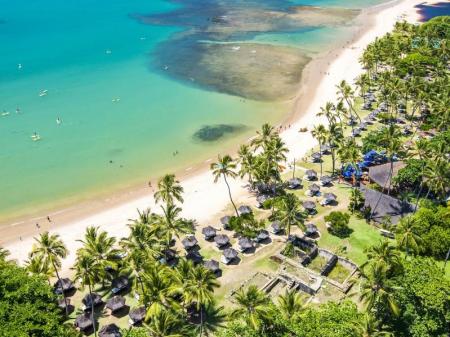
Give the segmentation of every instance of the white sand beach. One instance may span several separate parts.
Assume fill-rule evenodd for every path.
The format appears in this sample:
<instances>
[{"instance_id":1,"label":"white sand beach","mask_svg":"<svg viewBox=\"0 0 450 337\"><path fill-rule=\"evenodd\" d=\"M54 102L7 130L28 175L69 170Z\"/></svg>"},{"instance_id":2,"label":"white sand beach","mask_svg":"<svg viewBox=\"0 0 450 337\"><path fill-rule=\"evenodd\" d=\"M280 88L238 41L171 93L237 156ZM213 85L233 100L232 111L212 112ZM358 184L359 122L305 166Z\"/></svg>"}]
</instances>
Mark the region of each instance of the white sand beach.
<instances>
[{"instance_id":1,"label":"white sand beach","mask_svg":"<svg viewBox=\"0 0 450 337\"><path fill-rule=\"evenodd\" d=\"M309 132L303 133L297 131L302 127L310 128L319 122L316 114L327 101L333 101L336 96L335 85L343 79L351 83L362 70L358 60L364 48L377 37L383 35L392 29L396 21L406 20L414 23L419 19L414 6L424 1L422 0L400 0L366 10L358 17L357 28L355 39L337 50L332 51L309 64L303 75L301 88L297 98L295 110L283 125L290 125L281 135L290 151L289 162L302 157L316 144ZM119 238L127 235L127 223L137 215L137 209L151 208L156 212L159 208L154 203L151 189L146 187L145 192L134 194L119 202L105 203L101 211L85 212L80 208L75 216L64 216L64 212L52 214L52 223L46 223L37 228L34 223L29 221L33 234L21 231L23 224L14 224L3 226L0 230L3 240L2 245L11 252L11 257L20 261L26 259L33 242L33 236L40 231L49 230L60 235L70 251L69 256L63 262L63 274L73 264L76 251L80 244L77 240L83 237L86 227L95 225ZM229 202L226 186L221 181L214 185L211 173L204 167L200 172L192 172L190 176L181 181L185 191L184 197L183 216L197 220L199 226L218 224L219 215L228 207ZM232 194L239 204L255 204L255 200L247 192L244 181L234 179L231 183ZM5 237L11 238L5 241Z\"/></svg>"}]
</instances>

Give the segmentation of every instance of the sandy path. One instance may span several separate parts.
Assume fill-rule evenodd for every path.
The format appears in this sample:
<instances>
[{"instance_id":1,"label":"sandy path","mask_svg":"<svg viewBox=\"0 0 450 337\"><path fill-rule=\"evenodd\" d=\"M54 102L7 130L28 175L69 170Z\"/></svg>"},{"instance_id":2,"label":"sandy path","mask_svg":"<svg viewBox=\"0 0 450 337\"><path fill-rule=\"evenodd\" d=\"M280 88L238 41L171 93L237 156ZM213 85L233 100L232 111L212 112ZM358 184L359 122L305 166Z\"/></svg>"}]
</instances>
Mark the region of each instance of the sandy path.
<instances>
[{"instance_id":1,"label":"sandy path","mask_svg":"<svg viewBox=\"0 0 450 337\"><path fill-rule=\"evenodd\" d=\"M303 157L316 143L309 133L298 133L298 128L307 126L309 130L319 121L315 115L326 102L335 100L335 85L343 79L351 83L362 70L357 61L366 45L379 36L383 35L392 29L396 21L405 18L411 22L415 22L419 19L414 7L424 0L402 0L369 9L358 17L359 37L342 48L333 51L316 61L311 62L306 69L302 80L303 84L298 97L295 111L285 125L291 124L290 128L282 132L281 136L290 150L289 161ZM69 249L70 253L67 259L63 260L63 272L67 272L74 261L76 249L81 245L76 241L83 237L86 227L92 225L98 226L119 238L126 236L128 232L126 225L128 219L136 217L136 209L155 208L153 200L148 190L146 195L118 204L99 212L89 215L79 216L76 220L59 221L59 225L50 231L59 234ZM185 192L183 210L183 216L197 219L200 226L217 223L218 216L227 206L229 202L226 187L222 182L214 185L210 171L204 171L182 181ZM9 229L16 239L4 245L10 251L13 258L22 261L26 258L33 241L33 237L23 237L19 241L19 235L24 235L19 228L10 227ZM240 203L252 204L254 201L245 190L243 181L235 180L230 184L235 199ZM329 75L316 75L324 72ZM46 230L45 226L40 230Z\"/></svg>"}]
</instances>

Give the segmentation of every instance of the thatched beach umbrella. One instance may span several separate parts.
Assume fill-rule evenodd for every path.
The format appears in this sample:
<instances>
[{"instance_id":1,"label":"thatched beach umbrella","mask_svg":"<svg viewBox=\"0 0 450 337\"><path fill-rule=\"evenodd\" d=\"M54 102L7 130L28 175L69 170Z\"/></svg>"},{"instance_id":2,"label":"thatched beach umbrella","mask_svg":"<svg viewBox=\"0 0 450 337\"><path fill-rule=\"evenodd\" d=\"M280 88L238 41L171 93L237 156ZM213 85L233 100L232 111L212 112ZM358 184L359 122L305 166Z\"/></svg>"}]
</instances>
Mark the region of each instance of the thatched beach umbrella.
<instances>
[{"instance_id":1,"label":"thatched beach umbrella","mask_svg":"<svg viewBox=\"0 0 450 337\"><path fill-rule=\"evenodd\" d=\"M332 181L332 178L330 176L326 175L320 177L320 184L321 186L325 186L329 185Z\"/></svg>"},{"instance_id":2,"label":"thatched beach umbrella","mask_svg":"<svg viewBox=\"0 0 450 337\"><path fill-rule=\"evenodd\" d=\"M203 262L203 258L199 251L193 250L187 253L185 257L187 258L185 259L191 260L195 265L199 264Z\"/></svg>"},{"instance_id":3,"label":"thatched beach umbrella","mask_svg":"<svg viewBox=\"0 0 450 337\"><path fill-rule=\"evenodd\" d=\"M103 301L101 296L97 293L93 293L91 294L87 294L82 300L82 302L85 306L85 310L90 310L93 304L94 307L99 305L103 304Z\"/></svg>"},{"instance_id":4,"label":"thatched beach umbrella","mask_svg":"<svg viewBox=\"0 0 450 337\"><path fill-rule=\"evenodd\" d=\"M321 160L321 154L318 152L314 153L311 156L311 161L314 163L320 162Z\"/></svg>"},{"instance_id":5,"label":"thatched beach umbrella","mask_svg":"<svg viewBox=\"0 0 450 337\"><path fill-rule=\"evenodd\" d=\"M66 310L66 306L68 307L72 306L69 304L71 303L70 298L65 298L67 299L62 298L58 298L57 302L58 306L60 309L65 311Z\"/></svg>"},{"instance_id":6,"label":"thatched beach umbrella","mask_svg":"<svg viewBox=\"0 0 450 337\"><path fill-rule=\"evenodd\" d=\"M215 237L216 235L216 229L211 226L207 226L202 229L202 234L203 234L205 239L208 240L209 240Z\"/></svg>"},{"instance_id":7,"label":"thatched beach umbrella","mask_svg":"<svg viewBox=\"0 0 450 337\"><path fill-rule=\"evenodd\" d=\"M315 212L316 208L316 204L312 201L304 201L302 204L303 208L309 213Z\"/></svg>"},{"instance_id":8,"label":"thatched beach umbrella","mask_svg":"<svg viewBox=\"0 0 450 337\"><path fill-rule=\"evenodd\" d=\"M297 189L301 187L302 186L301 181L300 179L296 178L292 178L288 180L287 187L290 189Z\"/></svg>"},{"instance_id":9,"label":"thatched beach umbrella","mask_svg":"<svg viewBox=\"0 0 450 337\"><path fill-rule=\"evenodd\" d=\"M335 194L331 193L326 193L322 196L325 198L321 201L321 205L328 205L334 202L336 202L337 198L337 196Z\"/></svg>"},{"instance_id":10,"label":"thatched beach umbrella","mask_svg":"<svg viewBox=\"0 0 450 337\"><path fill-rule=\"evenodd\" d=\"M267 195L263 194L258 196L257 196L256 200L258 204L258 208L263 208L265 202L271 198Z\"/></svg>"},{"instance_id":11,"label":"thatched beach umbrella","mask_svg":"<svg viewBox=\"0 0 450 337\"><path fill-rule=\"evenodd\" d=\"M311 184L308 188L308 194L312 196L317 195L320 191L320 186L316 184Z\"/></svg>"},{"instance_id":12,"label":"thatched beach umbrella","mask_svg":"<svg viewBox=\"0 0 450 337\"><path fill-rule=\"evenodd\" d=\"M306 226L305 235L309 237L312 236L316 235L318 233L318 229L314 224L310 223L309 222Z\"/></svg>"},{"instance_id":13,"label":"thatched beach umbrella","mask_svg":"<svg viewBox=\"0 0 450 337\"><path fill-rule=\"evenodd\" d=\"M214 274L218 274L216 273L220 272L219 262L215 260L211 259L213 260L209 260L204 263L204 267L208 269L214 273Z\"/></svg>"},{"instance_id":14,"label":"thatched beach umbrella","mask_svg":"<svg viewBox=\"0 0 450 337\"><path fill-rule=\"evenodd\" d=\"M317 172L314 170L306 170L305 172L305 176L303 177L307 180L311 180L309 181L317 179Z\"/></svg>"},{"instance_id":15,"label":"thatched beach umbrella","mask_svg":"<svg viewBox=\"0 0 450 337\"><path fill-rule=\"evenodd\" d=\"M192 235L186 237L182 240L182 244L186 250L189 250L196 246L198 243L197 239Z\"/></svg>"},{"instance_id":16,"label":"thatched beach umbrella","mask_svg":"<svg viewBox=\"0 0 450 337\"><path fill-rule=\"evenodd\" d=\"M135 308L130 311L129 314L130 319L129 322L132 325L137 325L143 322L145 318L146 314L146 310L144 306L140 306L142 307Z\"/></svg>"},{"instance_id":17,"label":"thatched beach umbrella","mask_svg":"<svg viewBox=\"0 0 450 337\"><path fill-rule=\"evenodd\" d=\"M76 318L74 323L75 327L76 327L82 331L86 331L91 329L94 325L94 323L91 318L91 315L87 314L81 314Z\"/></svg>"},{"instance_id":18,"label":"thatched beach umbrella","mask_svg":"<svg viewBox=\"0 0 450 337\"><path fill-rule=\"evenodd\" d=\"M321 148L321 151L322 155L327 154L329 154L331 151L331 146L328 144L323 144Z\"/></svg>"},{"instance_id":19,"label":"thatched beach umbrella","mask_svg":"<svg viewBox=\"0 0 450 337\"><path fill-rule=\"evenodd\" d=\"M252 211L251 207L250 207L246 205L243 205L238 208L238 210L240 215L243 215L252 213Z\"/></svg>"},{"instance_id":20,"label":"thatched beach umbrella","mask_svg":"<svg viewBox=\"0 0 450 337\"><path fill-rule=\"evenodd\" d=\"M243 237L239 239L238 244L238 249L242 252L243 252L254 247L253 241L248 238L244 237Z\"/></svg>"},{"instance_id":21,"label":"thatched beach umbrella","mask_svg":"<svg viewBox=\"0 0 450 337\"><path fill-rule=\"evenodd\" d=\"M230 262L238 257L238 252L234 249L232 248L228 248L223 251L223 254L221 258L222 262L226 264L229 264Z\"/></svg>"},{"instance_id":22,"label":"thatched beach umbrella","mask_svg":"<svg viewBox=\"0 0 450 337\"><path fill-rule=\"evenodd\" d=\"M217 247L219 248L225 246L229 244L230 240L228 236L223 234L218 234L214 239L215 242Z\"/></svg>"},{"instance_id":23,"label":"thatched beach umbrella","mask_svg":"<svg viewBox=\"0 0 450 337\"><path fill-rule=\"evenodd\" d=\"M260 242L268 239L270 236L268 231L263 229L263 230L260 231L255 239L256 242Z\"/></svg>"},{"instance_id":24,"label":"thatched beach umbrella","mask_svg":"<svg viewBox=\"0 0 450 337\"><path fill-rule=\"evenodd\" d=\"M122 337L122 335L118 326L113 323L104 326L100 329L98 337Z\"/></svg>"},{"instance_id":25,"label":"thatched beach umbrella","mask_svg":"<svg viewBox=\"0 0 450 337\"><path fill-rule=\"evenodd\" d=\"M113 313L122 309L125 307L125 299L123 296L117 295L108 300L106 303L106 308L110 309L112 313Z\"/></svg>"},{"instance_id":26,"label":"thatched beach umbrella","mask_svg":"<svg viewBox=\"0 0 450 337\"><path fill-rule=\"evenodd\" d=\"M228 229L230 224L229 223L229 222L231 218L230 216L225 216L221 218L220 221L223 226L224 229Z\"/></svg>"},{"instance_id":27,"label":"thatched beach umbrella","mask_svg":"<svg viewBox=\"0 0 450 337\"><path fill-rule=\"evenodd\" d=\"M272 222L270 226L271 228L271 232L274 234L278 234L282 232L283 230L283 226L282 226L280 221L276 220L277 221Z\"/></svg>"},{"instance_id":28,"label":"thatched beach umbrella","mask_svg":"<svg viewBox=\"0 0 450 337\"><path fill-rule=\"evenodd\" d=\"M115 294L127 289L128 288L130 283L128 278L124 276L119 276L119 277L113 280L111 284L112 288L112 293Z\"/></svg>"},{"instance_id":29,"label":"thatched beach umbrella","mask_svg":"<svg viewBox=\"0 0 450 337\"><path fill-rule=\"evenodd\" d=\"M355 137L360 136L360 135L362 131L360 128L354 128L352 131L352 136Z\"/></svg>"},{"instance_id":30,"label":"thatched beach umbrella","mask_svg":"<svg viewBox=\"0 0 450 337\"><path fill-rule=\"evenodd\" d=\"M66 293L71 291L75 289L75 287L72 281L68 278L64 278L57 280L54 285L55 293L62 296L63 292Z\"/></svg>"}]
</instances>

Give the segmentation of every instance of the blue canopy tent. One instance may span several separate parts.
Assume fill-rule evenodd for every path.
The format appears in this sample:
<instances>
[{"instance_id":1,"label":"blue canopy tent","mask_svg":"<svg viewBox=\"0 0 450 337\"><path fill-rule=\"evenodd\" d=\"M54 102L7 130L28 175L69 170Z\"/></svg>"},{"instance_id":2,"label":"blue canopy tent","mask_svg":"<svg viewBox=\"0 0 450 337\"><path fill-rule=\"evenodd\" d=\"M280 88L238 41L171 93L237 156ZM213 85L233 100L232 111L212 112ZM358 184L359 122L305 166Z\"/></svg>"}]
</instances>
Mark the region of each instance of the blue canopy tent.
<instances>
[{"instance_id":1,"label":"blue canopy tent","mask_svg":"<svg viewBox=\"0 0 450 337\"><path fill-rule=\"evenodd\" d=\"M346 179L352 179L354 176L354 178L359 180L362 176L362 171L359 163L358 165L357 163L356 167L352 164L348 163L344 165L343 164L341 171L341 173L345 180Z\"/></svg>"},{"instance_id":2,"label":"blue canopy tent","mask_svg":"<svg viewBox=\"0 0 450 337\"><path fill-rule=\"evenodd\" d=\"M381 164L387 162L387 158L385 154L385 151L378 152L374 150L369 150L363 157L363 162L359 163L360 168L364 168L377 164Z\"/></svg>"}]
</instances>

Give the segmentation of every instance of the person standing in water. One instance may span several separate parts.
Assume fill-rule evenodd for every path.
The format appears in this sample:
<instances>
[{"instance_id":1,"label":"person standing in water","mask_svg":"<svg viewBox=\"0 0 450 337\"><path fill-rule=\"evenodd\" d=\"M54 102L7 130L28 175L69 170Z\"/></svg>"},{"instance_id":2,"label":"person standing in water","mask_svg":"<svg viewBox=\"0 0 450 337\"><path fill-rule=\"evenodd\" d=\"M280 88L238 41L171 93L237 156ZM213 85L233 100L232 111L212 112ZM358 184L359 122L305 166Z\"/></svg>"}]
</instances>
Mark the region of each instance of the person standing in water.
<instances>
[{"instance_id":1,"label":"person standing in water","mask_svg":"<svg viewBox=\"0 0 450 337\"><path fill-rule=\"evenodd\" d=\"M59 125L63 122L62 121L58 116L56 120L57 125Z\"/></svg>"}]
</instances>

